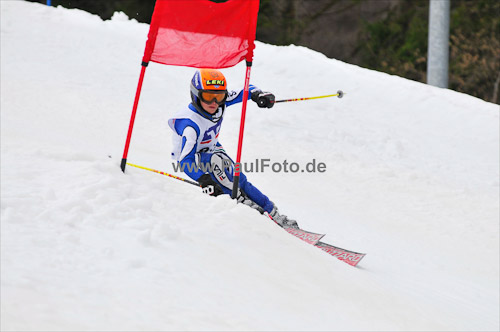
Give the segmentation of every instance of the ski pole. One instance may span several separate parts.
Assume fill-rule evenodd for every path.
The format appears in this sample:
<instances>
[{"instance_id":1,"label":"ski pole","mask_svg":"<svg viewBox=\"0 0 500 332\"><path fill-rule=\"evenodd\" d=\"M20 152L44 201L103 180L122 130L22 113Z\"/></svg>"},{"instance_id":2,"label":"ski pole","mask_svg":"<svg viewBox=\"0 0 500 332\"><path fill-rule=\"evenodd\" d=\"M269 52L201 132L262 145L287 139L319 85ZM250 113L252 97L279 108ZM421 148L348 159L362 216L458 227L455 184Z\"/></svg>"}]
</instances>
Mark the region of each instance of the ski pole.
<instances>
[{"instance_id":1,"label":"ski pole","mask_svg":"<svg viewBox=\"0 0 500 332\"><path fill-rule=\"evenodd\" d=\"M183 182L191 184L199 187L200 186L199 183L183 178L167 173L153 169L146 167L137 165L130 163L125 163L130 166L146 170L157 173L163 175L179 180L183 181Z\"/></svg>"},{"instance_id":2,"label":"ski pole","mask_svg":"<svg viewBox=\"0 0 500 332\"><path fill-rule=\"evenodd\" d=\"M300 101L307 100L318 99L322 98L333 97L337 96L338 98L342 98L344 94L344 92L340 90L338 90L336 94L327 95L321 96L312 97L300 98L289 99L281 100L276 100L275 103L286 102Z\"/></svg>"}]
</instances>

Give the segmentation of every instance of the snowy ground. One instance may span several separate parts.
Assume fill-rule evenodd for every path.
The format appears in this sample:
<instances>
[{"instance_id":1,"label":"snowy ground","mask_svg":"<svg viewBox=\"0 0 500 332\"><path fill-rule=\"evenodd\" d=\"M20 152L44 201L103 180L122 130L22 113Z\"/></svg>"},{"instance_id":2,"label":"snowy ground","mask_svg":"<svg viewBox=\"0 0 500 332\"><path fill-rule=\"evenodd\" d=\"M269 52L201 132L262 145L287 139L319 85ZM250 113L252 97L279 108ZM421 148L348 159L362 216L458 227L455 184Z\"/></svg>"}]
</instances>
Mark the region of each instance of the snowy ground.
<instances>
[{"instance_id":1,"label":"snowy ground","mask_svg":"<svg viewBox=\"0 0 500 332\"><path fill-rule=\"evenodd\" d=\"M52 331L269 330L421 330L499 331L499 106L466 95L345 64L302 47L279 47L257 43L251 83L275 93L278 99L330 94L342 88L346 97L280 104L268 111L249 104L242 160L270 159L271 163L296 162L303 167L314 159L327 165L325 173L276 173L271 171L247 173L251 181L275 201L283 212L297 219L303 228L327 234L324 241L368 254L356 269L291 236L254 211L236 204L227 197L213 198L200 194L198 188L157 174L129 167L124 176L119 167L148 28L118 12L109 22L84 12L19 1L1 1L1 331L39 330ZM189 82L194 69L150 64L147 70L128 161L171 173L169 116L189 102ZM228 108L220 139L229 153L235 156L241 107ZM234 90L243 86L244 64L224 71Z\"/></svg>"}]
</instances>

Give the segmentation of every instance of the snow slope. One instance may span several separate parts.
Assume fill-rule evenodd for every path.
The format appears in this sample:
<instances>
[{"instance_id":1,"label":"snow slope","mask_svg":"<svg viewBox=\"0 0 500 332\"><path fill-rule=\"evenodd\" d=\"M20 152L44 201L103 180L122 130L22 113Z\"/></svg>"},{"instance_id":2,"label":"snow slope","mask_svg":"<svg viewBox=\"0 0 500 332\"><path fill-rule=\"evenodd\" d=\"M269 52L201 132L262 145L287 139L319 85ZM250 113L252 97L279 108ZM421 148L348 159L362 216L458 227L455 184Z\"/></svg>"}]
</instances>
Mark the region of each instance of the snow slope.
<instances>
[{"instance_id":1,"label":"snow slope","mask_svg":"<svg viewBox=\"0 0 500 332\"><path fill-rule=\"evenodd\" d=\"M119 168L148 28L118 12L108 22L85 12L18 1L1 1L1 331L39 330L54 331L280 330L307 331L387 330L452 331L499 330L499 106L459 93L426 85L336 61L300 46L280 47L257 43L251 83L275 93L278 99L330 94L342 88L346 97L280 104L268 111L249 104L242 160L269 159L270 163L294 162L303 167L313 160L326 163L325 173L248 172L249 179L306 229L327 234L324 241L368 254L356 269L291 236L255 212L225 197L213 198L200 194L200 189L154 173L128 167L125 176ZM147 70L128 161L172 173L170 154L171 134L165 120L189 101L189 82L194 69L150 64ZM235 156L241 107L228 108L220 139L230 154ZM223 71L234 89L242 87L244 64Z\"/></svg>"}]
</instances>

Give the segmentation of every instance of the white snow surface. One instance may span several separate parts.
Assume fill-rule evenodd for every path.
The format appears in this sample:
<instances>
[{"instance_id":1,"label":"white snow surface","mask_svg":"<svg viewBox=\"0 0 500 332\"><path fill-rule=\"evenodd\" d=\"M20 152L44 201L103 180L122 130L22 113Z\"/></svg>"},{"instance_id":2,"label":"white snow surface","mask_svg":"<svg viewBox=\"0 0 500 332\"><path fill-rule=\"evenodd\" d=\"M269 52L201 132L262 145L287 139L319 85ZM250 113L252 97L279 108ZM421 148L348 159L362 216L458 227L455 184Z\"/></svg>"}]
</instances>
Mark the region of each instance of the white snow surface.
<instances>
[{"instance_id":1,"label":"white snow surface","mask_svg":"<svg viewBox=\"0 0 500 332\"><path fill-rule=\"evenodd\" d=\"M251 82L283 99L330 94L342 89L346 96L279 104L271 109L259 109L252 101L248 105L242 161L269 159L271 163L295 162L303 168L313 159L326 164L326 172L248 172L249 180L273 200L282 212L296 219L304 229L327 234L323 241L367 254L356 269L286 233L268 219L225 196L216 198L201 194L199 188L161 175L128 166L124 175L119 168L149 26L117 13L108 22L83 11L20 1L1 1L1 331L169 331L173 330L332 331L381 330L460 331L499 331L499 106L470 96L350 65L298 46L278 47L257 42ZM195 69L152 64L148 65L127 161L173 174L170 132L166 119L190 102L189 83ZM220 139L229 154L235 157L242 104L228 108ZM246 68L244 63L223 71L233 89L242 88Z\"/></svg>"}]
</instances>

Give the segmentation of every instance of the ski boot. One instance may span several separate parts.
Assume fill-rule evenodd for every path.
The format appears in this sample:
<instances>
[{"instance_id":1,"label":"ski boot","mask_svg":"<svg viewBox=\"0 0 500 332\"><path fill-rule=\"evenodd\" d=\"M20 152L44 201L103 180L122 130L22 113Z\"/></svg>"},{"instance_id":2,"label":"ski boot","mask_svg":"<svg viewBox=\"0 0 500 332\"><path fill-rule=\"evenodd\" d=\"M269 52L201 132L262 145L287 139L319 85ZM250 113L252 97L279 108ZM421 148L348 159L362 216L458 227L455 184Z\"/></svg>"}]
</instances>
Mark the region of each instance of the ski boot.
<instances>
[{"instance_id":1,"label":"ski boot","mask_svg":"<svg viewBox=\"0 0 500 332\"><path fill-rule=\"evenodd\" d=\"M296 221L292 219L290 219L285 215L279 213L277 206L273 203L273 207L272 211L267 215L280 226L284 228L294 228L299 229L299 227Z\"/></svg>"},{"instance_id":2,"label":"ski boot","mask_svg":"<svg viewBox=\"0 0 500 332\"><path fill-rule=\"evenodd\" d=\"M264 214L265 210L256 203L246 196L247 195L240 190L239 189L239 194L237 198L237 202L240 203L244 204L252 208L257 210L260 214Z\"/></svg>"}]
</instances>

